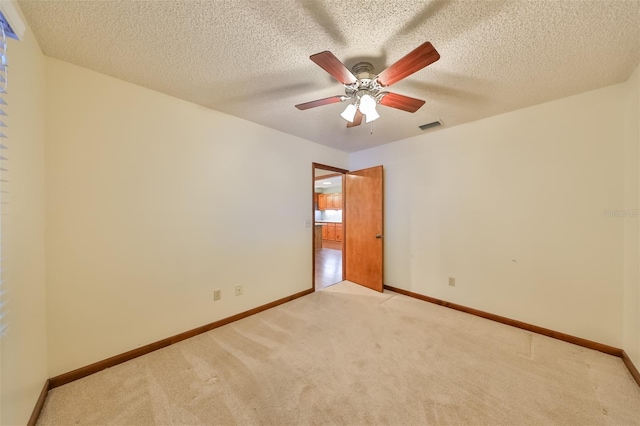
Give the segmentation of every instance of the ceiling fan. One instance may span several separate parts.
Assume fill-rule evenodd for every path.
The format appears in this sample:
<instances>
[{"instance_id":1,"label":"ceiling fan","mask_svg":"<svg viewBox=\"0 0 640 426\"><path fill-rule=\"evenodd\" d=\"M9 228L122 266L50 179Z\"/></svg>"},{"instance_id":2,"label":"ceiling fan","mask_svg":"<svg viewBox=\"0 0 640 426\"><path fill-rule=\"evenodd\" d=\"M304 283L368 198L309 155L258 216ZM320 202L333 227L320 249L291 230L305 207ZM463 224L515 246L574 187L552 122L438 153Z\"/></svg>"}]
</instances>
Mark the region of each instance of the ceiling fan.
<instances>
[{"instance_id":1,"label":"ceiling fan","mask_svg":"<svg viewBox=\"0 0 640 426\"><path fill-rule=\"evenodd\" d=\"M382 91L383 88L388 87L438 60L440 55L429 41L421 45L377 75L373 74L373 64L366 62L361 62L354 65L351 71L329 51L324 51L313 55L309 58L345 86L345 94L317 100L296 105L299 110L304 110L316 107L351 100L351 102L341 115L348 122L347 127L352 127L360 125L364 116L367 123L371 122L380 117L375 108L378 103L390 107L414 113L426 102L422 100L390 92Z\"/></svg>"}]
</instances>

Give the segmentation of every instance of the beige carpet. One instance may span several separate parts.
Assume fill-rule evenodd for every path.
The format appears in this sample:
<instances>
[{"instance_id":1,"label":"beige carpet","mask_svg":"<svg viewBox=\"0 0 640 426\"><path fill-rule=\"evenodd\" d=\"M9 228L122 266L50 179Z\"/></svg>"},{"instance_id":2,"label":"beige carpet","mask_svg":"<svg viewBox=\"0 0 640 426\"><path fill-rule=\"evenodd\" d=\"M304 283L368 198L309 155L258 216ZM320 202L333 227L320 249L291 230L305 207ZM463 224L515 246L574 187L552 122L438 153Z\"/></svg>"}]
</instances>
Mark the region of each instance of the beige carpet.
<instances>
[{"instance_id":1,"label":"beige carpet","mask_svg":"<svg viewBox=\"0 0 640 426\"><path fill-rule=\"evenodd\" d=\"M39 425L196 425L209 424L232 425L332 425L408 425L412 424L511 425L611 425L640 424L640 391L621 359L390 292L382 294L345 282L50 391Z\"/></svg>"}]
</instances>

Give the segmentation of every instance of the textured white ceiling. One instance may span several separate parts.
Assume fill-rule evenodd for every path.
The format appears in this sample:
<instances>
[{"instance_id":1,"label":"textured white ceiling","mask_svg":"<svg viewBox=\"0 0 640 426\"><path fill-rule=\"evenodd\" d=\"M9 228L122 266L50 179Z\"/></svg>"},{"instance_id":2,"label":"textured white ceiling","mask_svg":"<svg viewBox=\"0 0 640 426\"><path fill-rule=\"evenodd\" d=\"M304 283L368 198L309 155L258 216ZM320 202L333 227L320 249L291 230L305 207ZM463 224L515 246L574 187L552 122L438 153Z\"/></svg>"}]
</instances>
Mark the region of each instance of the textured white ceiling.
<instances>
[{"instance_id":1,"label":"textured white ceiling","mask_svg":"<svg viewBox=\"0 0 640 426\"><path fill-rule=\"evenodd\" d=\"M352 152L420 134L419 125L440 119L448 127L627 80L640 61L640 1L575 1L429 1L407 0L366 1L221 0L211 1L18 1L45 54L192 102L345 151ZM442 59L391 87L391 91L426 100L426 104L414 114L379 106L380 119L373 124L347 129L340 115L346 104L333 104L301 112L293 105L344 93L343 87L307 57L328 49L348 66L367 59L379 72L427 40L440 52Z\"/></svg>"}]
</instances>

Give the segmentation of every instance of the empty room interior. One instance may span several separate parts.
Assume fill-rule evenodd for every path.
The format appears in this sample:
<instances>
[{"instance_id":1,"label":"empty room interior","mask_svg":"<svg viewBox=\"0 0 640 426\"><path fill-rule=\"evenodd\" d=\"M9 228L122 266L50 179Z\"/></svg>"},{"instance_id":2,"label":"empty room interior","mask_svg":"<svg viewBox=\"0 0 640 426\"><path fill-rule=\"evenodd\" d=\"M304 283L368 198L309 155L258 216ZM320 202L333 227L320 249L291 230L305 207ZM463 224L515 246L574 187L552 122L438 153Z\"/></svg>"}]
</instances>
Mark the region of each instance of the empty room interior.
<instances>
[{"instance_id":1,"label":"empty room interior","mask_svg":"<svg viewBox=\"0 0 640 426\"><path fill-rule=\"evenodd\" d=\"M549 1L359 0L82 1L0 0L0 425L306 424L565 424L640 425L640 0Z\"/></svg>"}]
</instances>

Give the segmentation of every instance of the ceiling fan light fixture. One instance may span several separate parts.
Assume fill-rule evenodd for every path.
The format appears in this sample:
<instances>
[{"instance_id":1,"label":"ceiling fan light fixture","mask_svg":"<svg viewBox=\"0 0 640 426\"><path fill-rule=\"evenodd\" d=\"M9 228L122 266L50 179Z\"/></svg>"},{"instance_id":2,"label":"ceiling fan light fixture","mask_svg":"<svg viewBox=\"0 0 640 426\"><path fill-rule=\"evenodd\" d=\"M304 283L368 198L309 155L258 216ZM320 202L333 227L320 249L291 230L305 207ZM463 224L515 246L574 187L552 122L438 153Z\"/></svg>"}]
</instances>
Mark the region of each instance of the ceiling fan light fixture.
<instances>
[{"instance_id":1,"label":"ceiling fan light fixture","mask_svg":"<svg viewBox=\"0 0 640 426\"><path fill-rule=\"evenodd\" d=\"M370 122L374 121L380 117L376 110L377 103L375 98L369 94L365 94L360 97L360 101L359 108L360 112L365 115L366 119L366 123L370 123Z\"/></svg>"},{"instance_id":2,"label":"ceiling fan light fixture","mask_svg":"<svg viewBox=\"0 0 640 426\"><path fill-rule=\"evenodd\" d=\"M373 122L380 117L375 107L379 103L385 106L413 113L423 106L425 101L390 92L381 92L381 90L407 77L440 59L440 55L429 41L421 45L376 75L372 64L367 62L359 62L349 70L332 52L324 51L310 56L311 60L323 69L344 86L345 96L339 95L295 105L299 110L303 110L350 100L349 104L340 115L348 122L347 128L359 126L365 117L367 123Z\"/></svg>"},{"instance_id":3,"label":"ceiling fan light fixture","mask_svg":"<svg viewBox=\"0 0 640 426\"><path fill-rule=\"evenodd\" d=\"M380 116L374 108L373 110L366 114L365 115L366 119L365 120L366 123L369 123L378 119Z\"/></svg>"},{"instance_id":4,"label":"ceiling fan light fixture","mask_svg":"<svg viewBox=\"0 0 640 426\"><path fill-rule=\"evenodd\" d=\"M353 104L349 104L344 111L340 114L342 118L351 123L354 121L355 115L357 111L357 107Z\"/></svg>"},{"instance_id":5,"label":"ceiling fan light fixture","mask_svg":"<svg viewBox=\"0 0 640 426\"><path fill-rule=\"evenodd\" d=\"M364 94L360 99L360 104L359 108L361 113L368 115L372 113L373 112L375 112L376 102L374 98L368 94Z\"/></svg>"}]
</instances>

